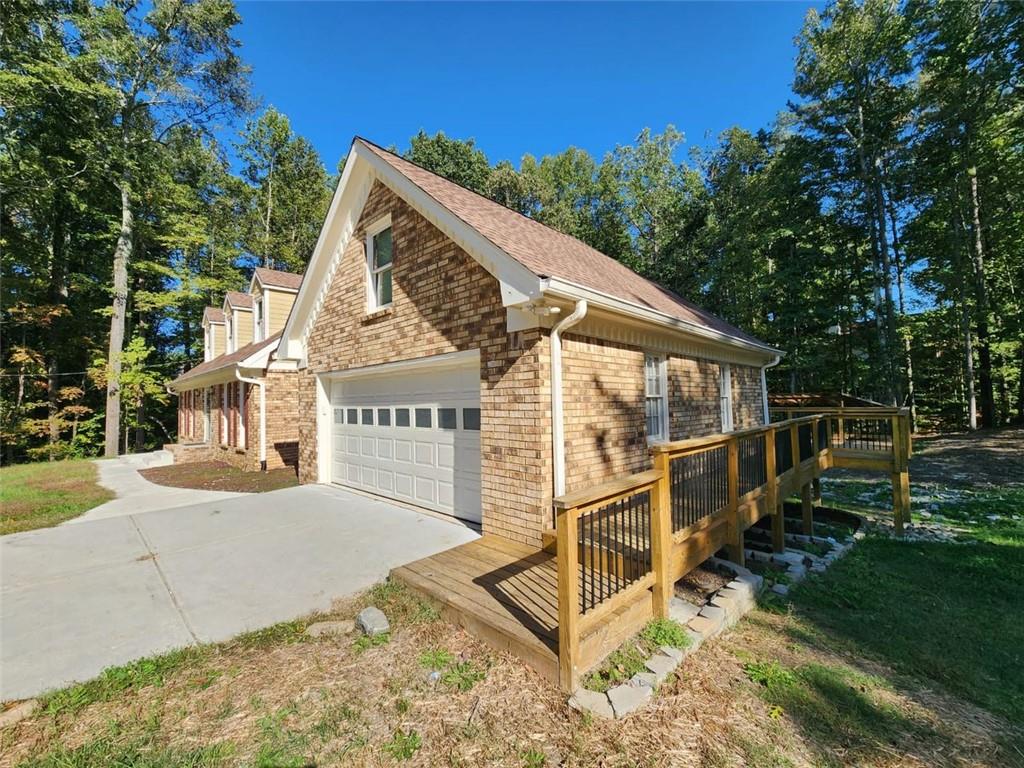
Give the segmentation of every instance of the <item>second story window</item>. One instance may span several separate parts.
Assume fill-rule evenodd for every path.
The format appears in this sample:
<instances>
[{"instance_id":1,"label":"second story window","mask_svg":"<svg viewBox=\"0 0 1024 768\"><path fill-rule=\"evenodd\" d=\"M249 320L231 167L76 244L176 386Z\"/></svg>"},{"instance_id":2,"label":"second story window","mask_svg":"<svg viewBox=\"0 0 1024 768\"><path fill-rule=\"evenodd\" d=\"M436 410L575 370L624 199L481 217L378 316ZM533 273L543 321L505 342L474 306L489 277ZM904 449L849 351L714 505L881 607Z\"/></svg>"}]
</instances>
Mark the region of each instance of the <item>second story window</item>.
<instances>
[{"instance_id":1,"label":"second story window","mask_svg":"<svg viewBox=\"0 0 1024 768\"><path fill-rule=\"evenodd\" d=\"M733 412L733 400L731 374L731 369L729 364L720 364L720 403L722 431L727 432L733 431L734 427Z\"/></svg>"},{"instance_id":2,"label":"second story window","mask_svg":"<svg viewBox=\"0 0 1024 768\"><path fill-rule=\"evenodd\" d=\"M368 297L369 309L371 311L389 306L392 302L392 260L393 254L392 231L389 217L385 217L367 232Z\"/></svg>"},{"instance_id":3,"label":"second story window","mask_svg":"<svg viewBox=\"0 0 1024 768\"><path fill-rule=\"evenodd\" d=\"M226 352L230 353L234 351L233 325L230 313L226 319Z\"/></svg>"}]
</instances>

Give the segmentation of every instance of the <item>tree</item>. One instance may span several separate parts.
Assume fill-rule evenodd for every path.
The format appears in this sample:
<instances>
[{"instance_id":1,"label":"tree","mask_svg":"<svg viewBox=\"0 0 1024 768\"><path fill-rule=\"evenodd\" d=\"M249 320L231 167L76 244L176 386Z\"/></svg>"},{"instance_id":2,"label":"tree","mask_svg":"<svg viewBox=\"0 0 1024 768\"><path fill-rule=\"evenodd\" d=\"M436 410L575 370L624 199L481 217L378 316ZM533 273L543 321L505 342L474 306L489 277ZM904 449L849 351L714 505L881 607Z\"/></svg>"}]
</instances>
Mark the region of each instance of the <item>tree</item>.
<instances>
[{"instance_id":1,"label":"tree","mask_svg":"<svg viewBox=\"0 0 1024 768\"><path fill-rule=\"evenodd\" d=\"M113 254L112 297L107 362L108 367L105 433L105 456L117 455L119 444L122 353L129 289L129 266L133 251L138 204L146 189L146 177L138 173L152 155L162 151L162 143L175 126L186 125L200 129L248 107L247 70L235 53L238 44L230 32L240 19L231 0L156 0L144 8L134 4L77 5L61 20L79 57L91 62L97 82L103 83L109 94L102 117L109 152L99 160L120 197L120 222Z\"/></svg>"},{"instance_id":2,"label":"tree","mask_svg":"<svg viewBox=\"0 0 1024 768\"><path fill-rule=\"evenodd\" d=\"M244 250L263 266L301 271L309 260L330 201L331 188L327 173L314 148L303 138L295 135L286 116L270 107L255 120L249 122L236 149L243 164L241 176L245 184L236 186L241 207L244 211L241 241Z\"/></svg>"},{"instance_id":3,"label":"tree","mask_svg":"<svg viewBox=\"0 0 1024 768\"><path fill-rule=\"evenodd\" d=\"M465 187L481 194L486 194L491 174L491 167L485 154L476 147L473 139L462 140L449 138L441 130L432 136L421 130L410 139L410 146L403 156L408 160Z\"/></svg>"}]
</instances>

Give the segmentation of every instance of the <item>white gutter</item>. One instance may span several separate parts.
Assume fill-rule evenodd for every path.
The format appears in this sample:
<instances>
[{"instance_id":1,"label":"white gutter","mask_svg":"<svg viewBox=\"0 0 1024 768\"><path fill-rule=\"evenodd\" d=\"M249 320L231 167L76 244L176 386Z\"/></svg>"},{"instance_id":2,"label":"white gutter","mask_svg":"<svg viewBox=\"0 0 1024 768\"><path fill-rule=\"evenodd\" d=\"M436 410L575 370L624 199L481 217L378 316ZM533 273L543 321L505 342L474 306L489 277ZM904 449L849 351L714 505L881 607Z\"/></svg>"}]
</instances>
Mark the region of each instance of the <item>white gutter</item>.
<instances>
[{"instance_id":1,"label":"white gutter","mask_svg":"<svg viewBox=\"0 0 1024 768\"><path fill-rule=\"evenodd\" d=\"M259 387L260 395L260 413L259 418L260 440L259 454L260 468L263 472L267 469L266 461L266 410L265 381L261 379L251 378L242 376L240 371L237 367L235 370L235 376L238 381Z\"/></svg>"},{"instance_id":2,"label":"white gutter","mask_svg":"<svg viewBox=\"0 0 1024 768\"><path fill-rule=\"evenodd\" d=\"M594 306L600 307L645 321L672 328L704 339L763 354L782 355L781 350L762 344L738 338L693 322L674 317L663 312L615 297L603 292L583 286L555 277L543 278L541 289L544 294L558 296L578 301L585 300Z\"/></svg>"},{"instance_id":3,"label":"white gutter","mask_svg":"<svg viewBox=\"0 0 1024 768\"><path fill-rule=\"evenodd\" d=\"M561 345L561 333L580 322L586 315L588 308L587 300L579 300L576 304L573 312L559 322L552 328L550 336L551 352L551 379L552 429L554 482L553 489L555 498L565 493L565 456Z\"/></svg>"},{"instance_id":4,"label":"white gutter","mask_svg":"<svg viewBox=\"0 0 1024 768\"><path fill-rule=\"evenodd\" d=\"M766 380L766 370L779 364L781 360L781 355L777 355L772 361L765 365L760 367L760 381L762 394L764 425L768 425L771 421Z\"/></svg>"}]
</instances>

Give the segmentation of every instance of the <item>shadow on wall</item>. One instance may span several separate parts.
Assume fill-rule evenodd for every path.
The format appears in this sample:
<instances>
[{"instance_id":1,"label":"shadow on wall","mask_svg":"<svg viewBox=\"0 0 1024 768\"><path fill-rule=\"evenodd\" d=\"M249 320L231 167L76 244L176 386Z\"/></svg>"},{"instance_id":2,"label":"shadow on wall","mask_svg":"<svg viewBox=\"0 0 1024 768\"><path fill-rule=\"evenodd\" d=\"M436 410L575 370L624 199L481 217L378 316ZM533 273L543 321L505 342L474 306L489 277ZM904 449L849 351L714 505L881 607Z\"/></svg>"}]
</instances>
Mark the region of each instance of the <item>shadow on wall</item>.
<instances>
[{"instance_id":1,"label":"shadow on wall","mask_svg":"<svg viewBox=\"0 0 1024 768\"><path fill-rule=\"evenodd\" d=\"M622 396L622 392L608 389L597 374L591 376L591 384L598 395L590 402L599 408L598 412L586 426L586 430L600 456L601 469L599 473L594 470L569 475L580 479L579 485L594 481L594 474L599 474L598 481L608 479L619 473L634 472L646 466L649 462L646 446L646 434L643 397L641 390L633 400ZM616 468L617 461L623 465Z\"/></svg>"},{"instance_id":2,"label":"shadow on wall","mask_svg":"<svg viewBox=\"0 0 1024 768\"><path fill-rule=\"evenodd\" d=\"M274 443L273 448L284 465L298 470L299 454L299 446L298 439L294 441L283 441Z\"/></svg>"}]
</instances>

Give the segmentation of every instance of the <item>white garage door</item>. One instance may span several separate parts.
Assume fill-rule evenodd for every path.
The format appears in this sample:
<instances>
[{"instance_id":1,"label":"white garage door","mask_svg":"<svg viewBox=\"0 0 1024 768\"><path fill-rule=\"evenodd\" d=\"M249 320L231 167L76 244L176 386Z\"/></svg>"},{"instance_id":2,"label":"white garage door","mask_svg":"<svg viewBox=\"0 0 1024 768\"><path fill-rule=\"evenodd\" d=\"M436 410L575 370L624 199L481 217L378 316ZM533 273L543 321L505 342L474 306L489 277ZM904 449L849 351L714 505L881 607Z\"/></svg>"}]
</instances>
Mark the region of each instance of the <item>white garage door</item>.
<instances>
[{"instance_id":1,"label":"white garage door","mask_svg":"<svg viewBox=\"0 0 1024 768\"><path fill-rule=\"evenodd\" d=\"M472 367L352 378L334 382L331 389L333 422L332 481L408 502L479 523L481 518L480 401L479 364Z\"/></svg>"}]
</instances>

